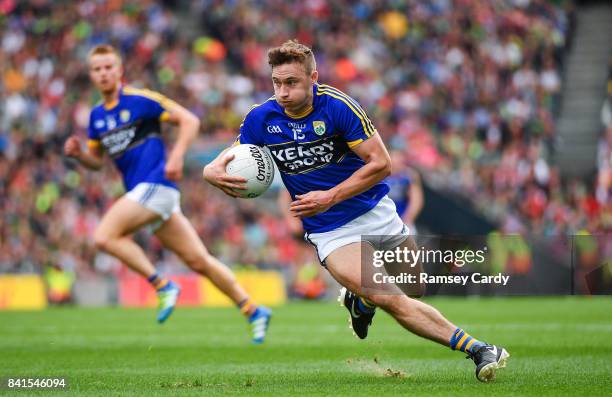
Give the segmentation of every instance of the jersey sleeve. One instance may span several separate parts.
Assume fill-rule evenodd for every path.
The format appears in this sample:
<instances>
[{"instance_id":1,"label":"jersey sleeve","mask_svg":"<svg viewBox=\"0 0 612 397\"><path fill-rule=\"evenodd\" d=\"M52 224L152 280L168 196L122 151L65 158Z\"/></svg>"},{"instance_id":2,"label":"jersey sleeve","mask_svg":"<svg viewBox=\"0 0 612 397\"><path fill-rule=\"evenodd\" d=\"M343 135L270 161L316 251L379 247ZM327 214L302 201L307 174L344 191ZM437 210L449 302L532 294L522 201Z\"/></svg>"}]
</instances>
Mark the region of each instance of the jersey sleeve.
<instances>
[{"instance_id":1,"label":"jersey sleeve","mask_svg":"<svg viewBox=\"0 0 612 397\"><path fill-rule=\"evenodd\" d=\"M350 148L351 148L368 139L377 133L377 131L365 112L356 101L349 97L337 98L334 104L334 113L336 126L347 143Z\"/></svg>"},{"instance_id":2,"label":"jersey sleeve","mask_svg":"<svg viewBox=\"0 0 612 397\"><path fill-rule=\"evenodd\" d=\"M257 124L257 118L253 111L250 111L246 116L242 123L240 127L240 133L236 139L233 145L242 144L252 144L260 146L264 146L264 142L262 138L260 133L258 133L261 129Z\"/></svg>"}]
</instances>

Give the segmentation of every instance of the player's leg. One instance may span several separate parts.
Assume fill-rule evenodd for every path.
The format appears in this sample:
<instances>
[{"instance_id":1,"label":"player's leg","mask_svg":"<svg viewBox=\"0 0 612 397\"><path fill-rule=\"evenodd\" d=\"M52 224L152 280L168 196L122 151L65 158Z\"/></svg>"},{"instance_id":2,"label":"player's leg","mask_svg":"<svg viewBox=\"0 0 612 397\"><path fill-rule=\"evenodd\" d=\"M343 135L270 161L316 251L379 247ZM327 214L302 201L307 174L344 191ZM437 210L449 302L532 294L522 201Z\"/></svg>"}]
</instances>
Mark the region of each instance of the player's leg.
<instances>
[{"instance_id":1,"label":"player's leg","mask_svg":"<svg viewBox=\"0 0 612 397\"><path fill-rule=\"evenodd\" d=\"M135 231L159 218L158 214L123 196L113 204L103 217L94 234L94 243L97 248L119 259L133 270L147 278L155 274L155 268L142 249L129 236Z\"/></svg>"},{"instance_id":2,"label":"player's leg","mask_svg":"<svg viewBox=\"0 0 612 397\"><path fill-rule=\"evenodd\" d=\"M362 293L361 266L362 256L373 258L374 249L371 244L359 242L346 245L336 249L326 257L325 262L330 273L337 281L355 294L361 294L368 303L381 308L388 313L406 329L420 336L461 351L468 353L474 360L477 366L476 371L477 378L482 381L493 380L497 369L504 366L509 354L502 348L486 344L477 340L450 322L436 309L430 305L402 294L390 294ZM360 305L355 305L354 310L360 311Z\"/></svg>"},{"instance_id":3,"label":"player's leg","mask_svg":"<svg viewBox=\"0 0 612 397\"><path fill-rule=\"evenodd\" d=\"M414 277L415 282L409 283L400 283L390 286L395 287L403 292L406 296L414 298L421 298L425 293L425 285L420 282L420 275L423 271L422 263L398 262L394 260L384 262L384 270L388 275L392 276L409 275ZM392 237L389 242L381 243L380 250L394 252L399 246L400 252L413 252L418 250L415 240L411 235L405 235L403 241L399 244ZM366 285L362 285L362 290L368 287Z\"/></svg>"},{"instance_id":4,"label":"player's leg","mask_svg":"<svg viewBox=\"0 0 612 397\"><path fill-rule=\"evenodd\" d=\"M196 272L206 277L236 304L248 298L247 294L239 284L230 269L210 254L189 222L182 213L173 213L155 233L162 243L164 247L172 251L189 267Z\"/></svg>"},{"instance_id":5,"label":"player's leg","mask_svg":"<svg viewBox=\"0 0 612 397\"><path fill-rule=\"evenodd\" d=\"M374 249L369 243L353 243L334 250L325 260L327 267L331 274L339 283L347 288L353 293L361 295L371 303L387 312L405 328L418 335L442 344L447 345L456 327L447 320L433 307L417 300L408 297L403 294L378 294L362 293L361 284L361 255L372 257Z\"/></svg>"},{"instance_id":6,"label":"player's leg","mask_svg":"<svg viewBox=\"0 0 612 397\"><path fill-rule=\"evenodd\" d=\"M97 248L119 259L131 269L145 277L156 290L159 301L159 310L157 319L160 323L165 321L172 312L176 304L180 290L176 284L158 275L155 268L142 249L132 239L130 235L144 226L159 219L159 214L145 207L130 195L137 191L146 189L138 187L115 202L103 217L94 234L94 243Z\"/></svg>"},{"instance_id":7,"label":"player's leg","mask_svg":"<svg viewBox=\"0 0 612 397\"><path fill-rule=\"evenodd\" d=\"M194 271L210 279L212 283L236 304L252 325L254 343L260 343L264 340L271 315L269 308L256 305L237 281L232 271L215 257L209 253L190 223L181 212L174 212L155 233L165 247L173 252Z\"/></svg>"}]
</instances>

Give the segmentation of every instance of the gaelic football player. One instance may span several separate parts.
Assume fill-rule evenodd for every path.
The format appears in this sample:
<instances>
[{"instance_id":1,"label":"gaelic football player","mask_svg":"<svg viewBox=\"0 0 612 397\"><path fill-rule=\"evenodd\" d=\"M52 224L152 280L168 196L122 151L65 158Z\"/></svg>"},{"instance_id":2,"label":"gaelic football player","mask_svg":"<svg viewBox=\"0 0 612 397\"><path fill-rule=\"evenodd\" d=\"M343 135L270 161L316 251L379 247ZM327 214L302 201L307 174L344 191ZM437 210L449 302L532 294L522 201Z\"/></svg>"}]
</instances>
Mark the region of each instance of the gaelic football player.
<instances>
[{"instance_id":1,"label":"gaelic football player","mask_svg":"<svg viewBox=\"0 0 612 397\"><path fill-rule=\"evenodd\" d=\"M80 140L74 135L66 141L64 149L66 155L74 158L87 168L97 170L103 166L105 153L112 158L122 175L127 193L116 201L105 214L95 232L94 243L97 248L113 255L145 278L156 289L159 300L159 310L157 319L161 324L170 316L176 304L180 291L180 286L159 274L141 247L132 240L131 234L146 225L152 225L163 246L172 251L193 270L208 278L239 307L252 326L252 338L255 343L263 342L271 315L270 309L255 304L236 280L232 272L223 264L209 253L186 217L182 214L180 206L180 193L176 182L181 178L185 152L198 133L200 122L193 114L175 102L156 92L122 85L121 80L123 72L122 61L117 51L109 45L99 45L91 50L88 56L89 73L91 80L103 97L103 101L92 109L89 124L87 150L82 149ZM163 121L178 125L178 139L167 157L164 143L160 135L160 125Z\"/></svg>"},{"instance_id":2,"label":"gaelic football player","mask_svg":"<svg viewBox=\"0 0 612 397\"><path fill-rule=\"evenodd\" d=\"M482 381L493 380L498 368L504 367L509 354L505 349L480 341L449 321L435 308L414 298L422 294L421 286L417 286L410 297L404 294L386 294L363 292L361 276L361 258L373 258L373 250L385 250L397 247L417 248L407 228L397 214L394 203L387 195L389 188L383 181L391 173L391 159L372 122L356 101L336 88L319 83L314 56L310 48L294 41L289 41L267 52L275 95L262 104L252 108L241 126L237 143L268 146L293 201L289 207L292 214L302 220L306 239L315 246L321 262L335 279L342 285L341 298L350 314L353 329L360 338L365 338L377 307L386 311L410 332L467 354L476 363L476 377ZM231 159L223 152L205 168L203 174L206 180L231 195L234 188L241 186L241 180L226 175L225 166ZM361 241L364 235L387 236L381 240Z\"/></svg>"}]
</instances>

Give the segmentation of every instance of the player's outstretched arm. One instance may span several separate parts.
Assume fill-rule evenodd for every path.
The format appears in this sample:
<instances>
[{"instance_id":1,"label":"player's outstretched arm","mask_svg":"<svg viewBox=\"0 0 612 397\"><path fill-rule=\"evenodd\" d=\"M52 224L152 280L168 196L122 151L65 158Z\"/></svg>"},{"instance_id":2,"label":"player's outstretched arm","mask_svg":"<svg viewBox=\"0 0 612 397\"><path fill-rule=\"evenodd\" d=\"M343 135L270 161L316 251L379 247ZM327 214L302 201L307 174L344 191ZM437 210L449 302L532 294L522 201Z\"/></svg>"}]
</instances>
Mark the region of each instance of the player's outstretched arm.
<instances>
[{"instance_id":1,"label":"player's outstretched arm","mask_svg":"<svg viewBox=\"0 0 612 397\"><path fill-rule=\"evenodd\" d=\"M82 148L80 139L75 136L70 136L66 141L64 145L64 151L65 155L74 158L87 168L93 170L98 170L102 168L103 164L103 153L101 147L98 145L88 145L88 151L84 151Z\"/></svg>"},{"instance_id":2,"label":"player's outstretched arm","mask_svg":"<svg viewBox=\"0 0 612 397\"><path fill-rule=\"evenodd\" d=\"M166 177L171 180L177 180L181 179L183 171L184 159L185 154L189 146L196 138L200 128L200 121L195 115L185 108L175 102L171 102L166 106L169 113L168 121L178 125L178 137L170 154L169 154L165 169Z\"/></svg>"},{"instance_id":3,"label":"player's outstretched arm","mask_svg":"<svg viewBox=\"0 0 612 397\"><path fill-rule=\"evenodd\" d=\"M295 216L304 217L312 216L325 211L334 205L363 192L369 189L388 176L391 171L391 162L390 157L379 135L377 134L354 147L352 149L366 164L355 172L347 179L338 185L331 189L326 191L313 191L303 195L296 195L296 199L291 205L291 211Z\"/></svg>"},{"instance_id":4,"label":"player's outstretched arm","mask_svg":"<svg viewBox=\"0 0 612 397\"><path fill-rule=\"evenodd\" d=\"M205 166L203 170L203 177L207 182L223 191L223 192L232 197L239 197L234 189L246 190L246 185L243 184L247 182L247 179L237 176L231 176L227 174L226 169L228 163L234 158L234 154L226 155L230 148L228 148L223 151L210 163Z\"/></svg>"}]
</instances>

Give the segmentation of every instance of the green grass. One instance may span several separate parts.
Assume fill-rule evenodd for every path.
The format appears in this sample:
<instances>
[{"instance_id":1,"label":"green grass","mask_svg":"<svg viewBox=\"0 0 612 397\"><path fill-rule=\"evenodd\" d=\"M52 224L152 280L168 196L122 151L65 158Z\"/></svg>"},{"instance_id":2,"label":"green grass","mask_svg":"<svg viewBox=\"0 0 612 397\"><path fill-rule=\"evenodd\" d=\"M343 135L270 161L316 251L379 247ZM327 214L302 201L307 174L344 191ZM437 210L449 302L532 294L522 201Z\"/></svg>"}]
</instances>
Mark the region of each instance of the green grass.
<instances>
[{"instance_id":1,"label":"green grass","mask_svg":"<svg viewBox=\"0 0 612 397\"><path fill-rule=\"evenodd\" d=\"M69 391L55 391L51 395L106 396L201 395L287 396L316 395L349 396L493 396L602 396L612 394L612 298L428 299L449 318L475 336L505 346L511 354L508 367L500 371L495 383L483 384L474 379L474 365L461 354L404 332L386 313L378 313L368 339L360 342L350 334L344 309L330 303L295 303L276 308L267 343L261 346L250 346L245 322L235 309L180 308L163 327L155 324L153 310L120 309L53 309L40 312L0 312L0 376L66 376L70 384ZM38 391L10 392L0 389L0 393L21 396L45 393Z\"/></svg>"}]
</instances>

